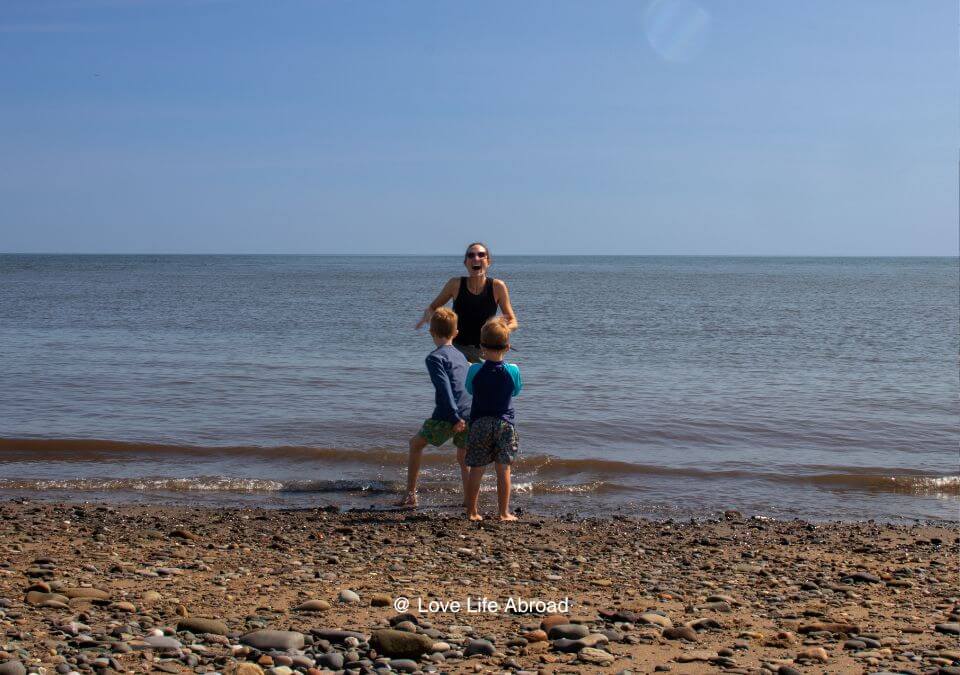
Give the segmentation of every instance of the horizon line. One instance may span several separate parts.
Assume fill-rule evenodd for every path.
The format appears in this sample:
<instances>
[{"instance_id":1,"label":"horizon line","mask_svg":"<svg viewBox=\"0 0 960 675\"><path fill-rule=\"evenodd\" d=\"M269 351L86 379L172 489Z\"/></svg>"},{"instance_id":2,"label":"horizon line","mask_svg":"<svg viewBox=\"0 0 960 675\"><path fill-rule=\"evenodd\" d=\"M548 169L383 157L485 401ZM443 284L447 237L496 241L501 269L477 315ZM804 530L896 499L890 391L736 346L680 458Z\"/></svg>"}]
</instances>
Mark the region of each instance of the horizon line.
<instances>
[{"instance_id":1,"label":"horizon line","mask_svg":"<svg viewBox=\"0 0 960 675\"><path fill-rule=\"evenodd\" d=\"M535 256L552 257L649 257L734 258L960 258L960 251L956 254L837 254L815 253L637 253L550 253L541 252L499 253L494 258L527 257ZM398 253L375 253L353 252L320 253L264 252L253 253L247 252L79 252L45 251L15 252L0 251L0 256L157 256L165 257L180 256L209 256L226 257L251 256L318 257L433 257L461 256L462 252Z\"/></svg>"}]
</instances>

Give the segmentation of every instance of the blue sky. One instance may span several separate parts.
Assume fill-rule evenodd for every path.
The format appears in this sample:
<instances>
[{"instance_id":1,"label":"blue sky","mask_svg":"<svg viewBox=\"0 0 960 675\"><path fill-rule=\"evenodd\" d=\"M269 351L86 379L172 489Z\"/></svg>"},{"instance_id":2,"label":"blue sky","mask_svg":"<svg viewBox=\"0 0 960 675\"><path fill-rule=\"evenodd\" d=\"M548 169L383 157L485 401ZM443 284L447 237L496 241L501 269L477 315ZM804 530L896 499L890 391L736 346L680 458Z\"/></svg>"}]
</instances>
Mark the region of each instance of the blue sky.
<instances>
[{"instance_id":1,"label":"blue sky","mask_svg":"<svg viewBox=\"0 0 960 675\"><path fill-rule=\"evenodd\" d=\"M550 1L96 0L4 0L0 13L0 252L447 253L482 238L500 253L958 255L958 9L955 0L781 1L758 0Z\"/></svg>"}]
</instances>

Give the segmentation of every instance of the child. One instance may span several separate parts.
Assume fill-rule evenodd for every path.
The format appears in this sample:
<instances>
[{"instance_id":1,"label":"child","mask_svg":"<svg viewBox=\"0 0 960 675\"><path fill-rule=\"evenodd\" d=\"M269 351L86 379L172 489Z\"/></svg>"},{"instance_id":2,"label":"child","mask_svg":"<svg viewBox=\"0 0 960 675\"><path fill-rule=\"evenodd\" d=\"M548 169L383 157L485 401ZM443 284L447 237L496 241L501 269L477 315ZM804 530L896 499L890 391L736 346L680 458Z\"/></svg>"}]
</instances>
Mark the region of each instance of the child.
<instances>
[{"instance_id":1,"label":"child","mask_svg":"<svg viewBox=\"0 0 960 675\"><path fill-rule=\"evenodd\" d=\"M419 431L409 441L407 493L397 506L416 507L418 502L416 490L423 450L427 444L440 446L452 437L457 450L457 459L460 466L462 482L466 493L468 470L465 462L468 413L472 401L464 386L469 364L463 354L452 345L452 340L457 334L457 315L445 306L433 311L430 323L430 333L437 348L426 357L426 365L435 389L435 408L430 419L426 420Z\"/></svg>"},{"instance_id":2,"label":"child","mask_svg":"<svg viewBox=\"0 0 960 675\"><path fill-rule=\"evenodd\" d=\"M465 463L470 467L467 488L467 515L470 520L483 520L477 509L480 484L485 466L492 462L496 463L499 518L503 521L517 520L509 511L510 489L510 466L519 451L518 436L514 426L514 412L511 399L520 393L522 386L519 368L513 364L503 363L503 357L510 348L509 341L510 330L502 319L490 319L481 329L481 346L484 363L471 365L467 375L466 388L473 398L470 416L471 421Z\"/></svg>"}]
</instances>

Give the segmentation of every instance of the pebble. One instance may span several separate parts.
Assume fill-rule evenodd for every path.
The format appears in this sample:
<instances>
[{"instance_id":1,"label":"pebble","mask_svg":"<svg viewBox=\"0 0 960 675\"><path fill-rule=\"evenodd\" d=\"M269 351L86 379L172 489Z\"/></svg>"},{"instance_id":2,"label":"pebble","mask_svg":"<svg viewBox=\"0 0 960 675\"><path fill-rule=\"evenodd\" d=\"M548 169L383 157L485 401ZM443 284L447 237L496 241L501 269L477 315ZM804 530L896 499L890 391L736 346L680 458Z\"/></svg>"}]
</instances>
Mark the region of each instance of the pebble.
<instances>
[{"instance_id":1,"label":"pebble","mask_svg":"<svg viewBox=\"0 0 960 675\"><path fill-rule=\"evenodd\" d=\"M601 633L593 633L577 640L582 645L585 647L595 647L598 645L608 644L610 640L607 636Z\"/></svg>"},{"instance_id":2,"label":"pebble","mask_svg":"<svg viewBox=\"0 0 960 675\"><path fill-rule=\"evenodd\" d=\"M881 579L877 576L866 572L855 572L844 577L844 580L850 580L854 582L870 583L871 584L880 583Z\"/></svg>"},{"instance_id":3,"label":"pebble","mask_svg":"<svg viewBox=\"0 0 960 675\"><path fill-rule=\"evenodd\" d=\"M0 675L26 675L27 669L20 660L10 660L0 664Z\"/></svg>"},{"instance_id":4,"label":"pebble","mask_svg":"<svg viewBox=\"0 0 960 675\"><path fill-rule=\"evenodd\" d=\"M49 593L38 591L28 591L26 595L25 599L28 604L40 606L50 606L46 603L54 602L66 607L69 600L65 595L54 593Z\"/></svg>"},{"instance_id":5,"label":"pebble","mask_svg":"<svg viewBox=\"0 0 960 675\"><path fill-rule=\"evenodd\" d=\"M370 641L370 646L379 653L394 658L409 658L416 659L432 650L433 640L425 635L407 632L394 629L382 629L373 632Z\"/></svg>"},{"instance_id":6,"label":"pebble","mask_svg":"<svg viewBox=\"0 0 960 675\"><path fill-rule=\"evenodd\" d=\"M297 649L303 649L305 642L305 637L302 633L294 631L266 630L257 630L241 636L240 641L244 644L263 650L275 649L281 651Z\"/></svg>"},{"instance_id":7,"label":"pebble","mask_svg":"<svg viewBox=\"0 0 960 675\"><path fill-rule=\"evenodd\" d=\"M81 588L65 588L60 592L68 598L73 599L109 600L111 596L108 592L100 589L80 587Z\"/></svg>"},{"instance_id":8,"label":"pebble","mask_svg":"<svg viewBox=\"0 0 960 675\"><path fill-rule=\"evenodd\" d=\"M486 656L490 656L494 655L496 650L493 644L489 640L483 639L473 639L468 641L464 652L466 656L478 654Z\"/></svg>"},{"instance_id":9,"label":"pebble","mask_svg":"<svg viewBox=\"0 0 960 675\"><path fill-rule=\"evenodd\" d=\"M826 663L829 659L828 655L825 649L821 647L814 647L800 651L797 655L797 660L803 660L818 661L824 663Z\"/></svg>"},{"instance_id":10,"label":"pebble","mask_svg":"<svg viewBox=\"0 0 960 675\"><path fill-rule=\"evenodd\" d=\"M294 607L294 611L307 612L320 612L329 610L331 607L330 603L325 600L319 599L315 599L313 600L309 600Z\"/></svg>"},{"instance_id":11,"label":"pebble","mask_svg":"<svg viewBox=\"0 0 960 675\"><path fill-rule=\"evenodd\" d=\"M688 626L681 626L683 627L667 628L663 630L662 635L665 639L672 640L682 639L687 641L696 642L698 638L697 633L692 627Z\"/></svg>"},{"instance_id":12,"label":"pebble","mask_svg":"<svg viewBox=\"0 0 960 675\"><path fill-rule=\"evenodd\" d=\"M360 602L360 597L357 593L349 589L345 589L340 592L338 600L342 603L352 604Z\"/></svg>"},{"instance_id":13,"label":"pebble","mask_svg":"<svg viewBox=\"0 0 960 675\"><path fill-rule=\"evenodd\" d=\"M815 632L844 633L847 634L857 634L861 631L856 624L852 624L837 622L816 622L811 624L801 625L798 629L799 633L804 634Z\"/></svg>"},{"instance_id":14,"label":"pebble","mask_svg":"<svg viewBox=\"0 0 960 675\"><path fill-rule=\"evenodd\" d=\"M584 662L603 666L607 666L613 663L614 659L613 655L603 650L590 647L585 647L578 652L578 659Z\"/></svg>"},{"instance_id":15,"label":"pebble","mask_svg":"<svg viewBox=\"0 0 960 675\"><path fill-rule=\"evenodd\" d=\"M245 663L240 663L230 675L264 675L264 671L257 664L247 662Z\"/></svg>"},{"instance_id":16,"label":"pebble","mask_svg":"<svg viewBox=\"0 0 960 675\"><path fill-rule=\"evenodd\" d=\"M341 670L344 664L344 658L342 654L335 652L331 652L329 653L321 654L317 656L316 665L324 667L334 671Z\"/></svg>"},{"instance_id":17,"label":"pebble","mask_svg":"<svg viewBox=\"0 0 960 675\"><path fill-rule=\"evenodd\" d=\"M548 640L548 635L544 630L540 629L535 630L526 632L521 636L529 642L542 642Z\"/></svg>"},{"instance_id":18,"label":"pebble","mask_svg":"<svg viewBox=\"0 0 960 675\"><path fill-rule=\"evenodd\" d=\"M941 623L935 625L935 630L938 632L951 635L960 635L960 623Z\"/></svg>"},{"instance_id":19,"label":"pebble","mask_svg":"<svg viewBox=\"0 0 960 675\"><path fill-rule=\"evenodd\" d=\"M648 612L640 615L638 619L644 623L656 625L666 628L670 628L673 627L673 621L668 617L652 612Z\"/></svg>"},{"instance_id":20,"label":"pebble","mask_svg":"<svg viewBox=\"0 0 960 675\"><path fill-rule=\"evenodd\" d=\"M182 649L182 643L178 640L174 638L163 636L151 635L143 638L143 642L147 648L163 651L176 651Z\"/></svg>"},{"instance_id":21,"label":"pebble","mask_svg":"<svg viewBox=\"0 0 960 675\"><path fill-rule=\"evenodd\" d=\"M694 650L689 652L685 652L677 656L675 660L681 663L697 662L701 661L706 662L710 661L719 657L718 653L714 651L704 650Z\"/></svg>"},{"instance_id":22,"label":"pebble","mask_svg":"<svg viewBox=\"0 0 960 675\"><path fill-rule=\"evenodd\" d=\"M556 640L552 641L551 646L555 651L566 653L576 653L585 646L579 640L575 639L561 638Z\"/></svg>"},{"instance_id":23,"label":"pebble","mask_svg":"<svg viewBox=\"0 0 960 675\"><path fill-rule=\"evenodd\" d=\"M560 624L552 627L548 632L548 638L551 640L566 638L567 639L574 639L583 638L590 634L589 628L581 624Z\"/></svg>"},{"instance_id":24,"label":"pebble","mask_svg":"<svg viewBox=\"0 0 960 675\"><path fill-rule=\"evenodd\" d=\"M211 634L224 636L228 634L229 630L227 626L221 621L215 619L195 618L181 618L177 624L177 632L188 631L197 634Z\"/></svg>"},{"instance_id":25,"label":"pebble","mask_svg":"<svg viewBox=\"0 0 960 675\"><path fill-rule=\"evenodd\" d=\"M389 663L391 669L400 672L408 672L410 673L418 671L420 668L419 664L415 661L410 659L392 659Z\"/></svg>"}]
</instances>

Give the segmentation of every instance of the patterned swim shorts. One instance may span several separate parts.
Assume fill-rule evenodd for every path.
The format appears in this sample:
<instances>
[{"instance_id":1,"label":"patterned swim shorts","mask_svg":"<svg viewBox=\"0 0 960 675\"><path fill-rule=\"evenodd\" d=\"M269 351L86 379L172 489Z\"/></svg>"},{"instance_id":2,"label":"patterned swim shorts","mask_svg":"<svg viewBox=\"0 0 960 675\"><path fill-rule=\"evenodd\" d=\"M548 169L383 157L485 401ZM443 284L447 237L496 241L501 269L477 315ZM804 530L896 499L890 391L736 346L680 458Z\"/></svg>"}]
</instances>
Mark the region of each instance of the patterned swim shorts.
<instances>
[{"instance_id":1,"label":"patterned swim shorts","mask_svg":"<svg viewBox=\"0 0 960 675\"><path fill-rule=\"evenodd\" d=\"M466 457L465 463L469 466L484 466L493 462L504 464L511 464L519 452L519 438L514 426L508 422L498 417L481 417L471 423L469 433Z\"/></svg>"},{"instance_id":2,"label":"patterned swim shorts","mask_svg":"<svg viewBox=\"0 0 960 675\"><path fill-rule=\"evenodd\" d=\"M454 445L458 448L463 448L467 447L467 441L468 431L454 433L452 423L441 420L429 419L424 421L422 427L417 433L422 437L431 445L439 447L452 437Z\"/></svg>"}]
</instances>

